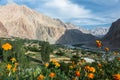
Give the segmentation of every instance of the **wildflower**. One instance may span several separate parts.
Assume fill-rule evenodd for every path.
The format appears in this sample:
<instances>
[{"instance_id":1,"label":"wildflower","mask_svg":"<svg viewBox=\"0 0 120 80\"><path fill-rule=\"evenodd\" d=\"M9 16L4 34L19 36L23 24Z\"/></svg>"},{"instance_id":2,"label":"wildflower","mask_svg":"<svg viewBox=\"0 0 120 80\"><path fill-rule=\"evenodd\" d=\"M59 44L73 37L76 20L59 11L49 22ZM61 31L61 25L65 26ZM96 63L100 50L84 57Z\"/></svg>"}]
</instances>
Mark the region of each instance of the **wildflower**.
<instances>
[{"instance_id":1,"label":"wildflower","mask_svg":"<svg viewBox=\"0 0 120 80\"><path fill-rule=\"evenodd\" d=\"M89 73L88 76L88 78L93 79L94 78L94 74L93 73Z\"/></svg>"},{"instance_id":2,"label":"wildflower","mask_svg":"<svg viewBox=\"0 0 120 80\"><path fill-rule=\"evenodd\" d=\"M109 50L108 46L107 48L106 46L105 51L108 52Z\"/></svg>"},{"instance_id":3,"label":"wildflower","mask_svg":"<svg viewBox=\"0 0 120 80\"><path fill-rule=\"evenodd\" d=\"M95 68L94 67L90 67L89 70L89 71L94 73L95 72Z\"/></svg>"},{"instance_id":4,"label":"wildflower","mask_svg":"<svg viewBox=\"0 0 120 80\"><path fill-rule=\"evenodd\" d=\"M103 45L101 43L97 43L97 47L99 48Z\"/></svg>"},{"instance_id":5,"label":"wildflower","mask_svg":"<svg viewBox=\"0 0 120 80\"><path fill-rule=\"evenodd\" d=\"M13 65L7 64L7 66L6 66L8 70L11 70L12 66Z\"/></svg>"},{"instance_id":6,"label":"wildflower","mask_svg":"<svg viewBox=\"0 0 120 80\"><path fill-rule=\"evenodd\" d=\"M114 80L120 80L120 74L114 74L113 76Z\"/></svg>"},{"instance_id":7,"label":"wildflower","mask_svg":"<svg viewBox=\"0 0 120 80\"><path fill-rule=\"evenodd\" d=\"M40 74L37 78L37 80L43 80L45 78L44 75Z\"/></svg>"},{"instance_id":8,"label":"wildflower","mask_svg":"<svg viewBox=\"0 0 120 80\"><path fill-rule=\"evenodd\" d=\"M79 71L75 71L75 74L78 78L80 76L80 72Z\"/></svg>"},{"instance_id":9,"label":"wildflower","mask_svg":"<svg viewBox=\"0 0 120 80\"><path fill-rule=\"evenodd\" d=\"M49 63L45 63L45 67L48 67L49 65Z\"/></svg>"},{"instance_id":10,"label":"wildflower","mask_svg":"<svg viewBox=\"0 0 120 80\"><path fill-rule=\"evenodd\" d=\"M85 65L85 69L89 71L94 73L96 71L94 67L86 66Z\"/></svg>"},{"instance_id":11,"label":"wildflower","mask_svg":"<svg viewBox=\"0 0 120 80\"><path fill-rule=\"evenodd\" d=\"M98 62L98 67L102 67L103 66L99 63Z\"/></svg>"},{"instance_id":12,"label":"wildflower","mask_svg":"<svg viewBox=\"0 0 120 80\"><path fill-rule=\"evenodd\" d=\"M102 45L102 42L100 40L96 40L96 44L99 49Z\"/></svg>"},{"instance_id":13,"label":"wildflower","mask_svg":"<svg viewBox=\"0 0 120 80\"><path fill-rule=\"evenodd\" d=\"M57 62L54 63L55 67L60 67L60 64Z\"/></svg>"},{"instance_id":14,"label":"wildflower","mask_svg":"<svg viewBox=\"0 0 120 80\"><path fill-rule=\"evenodd\" d=\"M17 61L15 64L14 62L14 66L17 67L18 65Z\"/></svg>"},{"instance_id":15,"label":"wildflower","mask_svg":"<svg viewBox=\"0 0 120 80\"><path fill-rule=\"evenodd\" d=\"M50 61L53 63L57 62L57 60L53 59Z\"/></svg>"},{"instance_id":16,"label":"wildflower","mask_svg":"<svg viewBox=\"0 0 120 80\"><path fill-rule=\"evenodd\" d=\"M88 70L90 69L90 66L85 66L85 69Z\"/></svg>"},{"instance_id":17,"label":"wildflower","mask_svg":"<svg viewBox=\"0 0 120 80\"><path fill-rule=\"evenodd\" d=\"M16 59L14 57L10 59L12 62L16 62Z\"/></svg>"},{"instance_id":18,"label":"wildflower","mask_svg":"<svg viewBox=\"0 0 120 80\"><path fill-rule=\"evenodd\" d=\"M2 45L2 48L7 51L7 50L11 50L12 49L12 45L8 43L6 43Z\"/></svg>"},{"instance_id":19,"label":"wildflower","mask_svg":"<svg viewBox=\"0 0 120 80\"><path fill-rule=\"evenodd\" d=\"M14 71L12 72L17 72L15 71L17 70L15 66L12 70Z\"/></svg>"},{"instance_id":20,"label":"wildflower","mask_svg":"<svg viewBox=\"0 0 120 80\"><path fill-rule=\"evenodd\" d=\"M96 40L96 43L100 43L100 41L98 40Z\"/></svg>"},{"instance_id":21,"label":"wildflower","mask_svg":"<svg viewBox=\"0 0 120 80\"><path fill-rule=\"evenodd\" d=\"M54 78L56 74L52 72L49 74L49 77Z\"/></svg>"}]
</instances>

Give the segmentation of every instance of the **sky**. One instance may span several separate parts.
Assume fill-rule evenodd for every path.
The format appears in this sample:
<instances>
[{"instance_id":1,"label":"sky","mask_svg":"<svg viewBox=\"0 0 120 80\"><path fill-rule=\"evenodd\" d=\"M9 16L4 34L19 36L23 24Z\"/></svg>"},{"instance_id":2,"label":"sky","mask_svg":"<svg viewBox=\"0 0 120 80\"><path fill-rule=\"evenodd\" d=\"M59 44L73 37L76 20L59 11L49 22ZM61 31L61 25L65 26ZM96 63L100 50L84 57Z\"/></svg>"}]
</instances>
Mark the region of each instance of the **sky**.
<instances>
[{"instance_id":1,"label":"sky","mask_svg":"<svg viewBox=\"0 0 120 80\"><path fill-rule=\"evenodd\" d=\"M0 0L0 5L4 5L8 3L13 3L13 2L18 4L21 5L25 5L43 14L53 18L58 18L64 22L69 22L74 24L85 28L90 29L97 27L110 27L111 23L115 21L120 18L120 4L119 6L120 0Z\"/></svg>"}]
</instances>

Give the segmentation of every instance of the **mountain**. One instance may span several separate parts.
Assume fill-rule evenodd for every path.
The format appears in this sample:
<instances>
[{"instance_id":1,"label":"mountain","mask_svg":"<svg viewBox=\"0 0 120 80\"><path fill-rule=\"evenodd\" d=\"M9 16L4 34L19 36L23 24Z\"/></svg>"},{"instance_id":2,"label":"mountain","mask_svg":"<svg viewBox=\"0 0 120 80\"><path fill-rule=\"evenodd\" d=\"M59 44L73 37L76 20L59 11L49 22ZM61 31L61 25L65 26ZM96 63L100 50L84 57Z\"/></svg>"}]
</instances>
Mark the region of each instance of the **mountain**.
<instances>
[{"instance_id":1,"label":"mountain","mask_svg":"<svg viewBox=\"0 0 120 80\"><path fill-rule=\"evenodd\" d=\"M83 33L90 34L89 30L83 28L75 25L71 23L66 23L66 28L69 29L77 29L81 31Z\"/></svg>"},{"instance_id":2,"label":"mountain","mask_svg":"<svg viewBox=\"0 0 120 80\"><path fill-rule=\"evenodd\" d=\"M118 21L113 22L107 34L103 37L103 41L106 42L106 46L107 45L114 48L120 47L120 41L119 43L120 39L120 19L116 20Z\"/></svg>"},{"instance_id":3,"label":"mountain","mask_svg":"<svg viewBox=\"0 0 120 80\"><path fill-rule=\"evenodd\" d=\"M58 39L56 43L65 44L84 44L89 42L90 41L94 41L96 39L93 35L89 34L82 33L79 29L69 29L65 31L64 35L62 35L59 39L59 41Z\"/></svg>"},{"instance_id":4,"label":"mountain","mask_svg":"<svg viewBox=\"0 0 120 80\"><path fill-rule=\"evenodd\" d=\"M91 34L97 37L102 37L107 34L107 33L109 29L109 27L98 27L96 28L88 31L91 33Z\"/></svg>"},{"instance_id":5,"label":"mountain","mask_svg":"<svg viewBox=\"0 0 120 80\"><path fill-rule=\"evenodd\" d=\"M2 23L0 21L0 36L3 37L7 36L8 34L8 33L6 29Z\"/></svg>"},{"instance_id":6,"label":"mountain","mask_svg":"<svg viewBox=\"0 0 120 80\"><path fill-rule=\"evenodd\" d=\"M38 40L47 41L51 43L57 43L55 42L59 43L59 41L63 35L66 35L66 31L74 29L74 27L71 28L71 26L62 22L62 21L58 19L54 19L37 12L29 8L24 5L18 5L14 3L10 3L12 4L8 4L4 6L0 6L0 19L2 26L1 28L0 26L0 29L4 28L5 33L6 31L6 35L11 36L23 38L34 39ZM81 38L85 37L81 35L85 34L80 32L82 31L78 30L80 34L76 33L74 33L74 36L78 36ZM65 41L68 41L67 44L68 42L69 44L69 40L73 42L73 43L77 43L76 42L74 42L73 38L68 39ZM76 37L75 39L77 40L74 40L79 42L84 41L84 39L81 40L81 41ZM69 36L71 37L73 36L71 30ZM86 37L92 36L88 34ZM90 40L89 38L88 40ZM3 26L4 24L4 27Z\"/></svg>"}]
</instances>

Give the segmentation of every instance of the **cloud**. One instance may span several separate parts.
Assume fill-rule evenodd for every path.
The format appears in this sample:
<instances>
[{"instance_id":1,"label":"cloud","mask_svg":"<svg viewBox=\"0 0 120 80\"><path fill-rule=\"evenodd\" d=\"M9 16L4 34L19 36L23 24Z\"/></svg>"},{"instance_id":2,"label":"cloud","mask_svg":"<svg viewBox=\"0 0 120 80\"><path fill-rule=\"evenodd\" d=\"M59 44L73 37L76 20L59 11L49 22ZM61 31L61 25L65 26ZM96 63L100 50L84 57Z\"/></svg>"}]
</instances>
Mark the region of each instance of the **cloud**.
<instances>
[{"instance_id":1,"label":"cloud","mask_svg":"<svg viewBox=\"0 0 120 80\"><path fill-rule=\"evenodd\" d=\"M40 12L41 13L53 18L60 18L62 21L67 22L71 22L77 25L94 25L105 24L112 23L112 21L114 21L117 17L118 19L118 16L120 12L117 11L119 8L118 9L114 8L115 9L110 8L110 10L104 10L103 8L103 12L95 12L94 9L88 7L87 9L86 6L90 4L85 4L83 5L79 3L73 3L72 0L7 0L8 3L14 2L20 4L24 4ZM88 2L92 1L91 2L98 4L102 6L109 6L113 5L118 4L118 3L120 0L109 0L109 3L108 0L92 0L88 1ZM116 11L118 12L114 13ZM78 0L74 0L76 1ZM84 0L86 1L88 0Z\"/></svg>"},{"instance_id":2,"label":"cloud","mask_svg":"<svg viewBox=\"0 0 120 80\"><path fill-rule=\"evenodd\" d=\"M90 10L86 9L82 6L75 4L72 3L68 0L50 0L46 2L43 7L46 9L51 9L51 12L49 13L58 14L60 16L65 18L66 17L70 18L71 17L75 18L76 17L86 17L90 16L91 12Z\"/></svg>"}]
</instances>

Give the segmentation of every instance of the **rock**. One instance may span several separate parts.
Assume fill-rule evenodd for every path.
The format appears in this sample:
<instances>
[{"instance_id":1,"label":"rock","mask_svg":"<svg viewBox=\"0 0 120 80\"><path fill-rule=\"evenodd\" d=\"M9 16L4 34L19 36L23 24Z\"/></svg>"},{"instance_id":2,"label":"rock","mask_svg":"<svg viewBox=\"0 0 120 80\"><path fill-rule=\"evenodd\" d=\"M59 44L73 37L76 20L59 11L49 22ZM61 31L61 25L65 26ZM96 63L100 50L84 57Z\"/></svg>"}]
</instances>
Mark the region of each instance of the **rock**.
<instances>
[{"instance_id":1,"label":"rock","mask_svg":"<svg viewBox=\"0 0 120 80\"><path fill-rule=\"evenodd\" d=\"M105 45L110 46L112 48L119 48L120 46L120 41L119 43L120 39L120 19L116 20L118 21L113 22L110 28L108 33L103 37L103 41L105 42Z\"/></svg>"}]
</instances>

